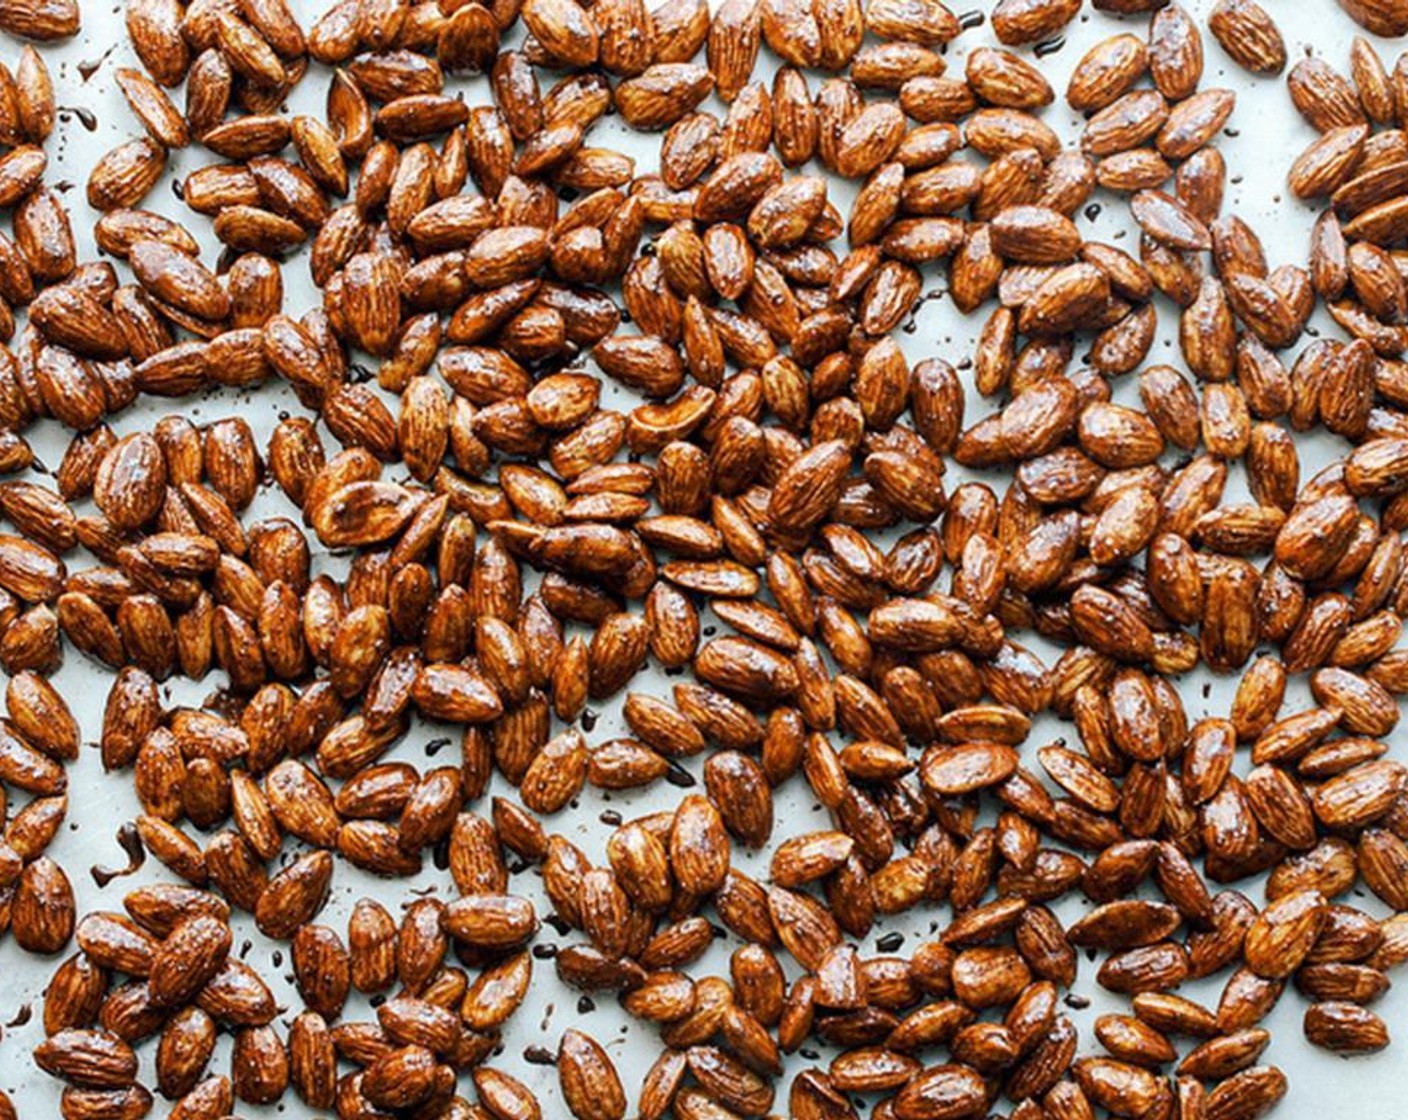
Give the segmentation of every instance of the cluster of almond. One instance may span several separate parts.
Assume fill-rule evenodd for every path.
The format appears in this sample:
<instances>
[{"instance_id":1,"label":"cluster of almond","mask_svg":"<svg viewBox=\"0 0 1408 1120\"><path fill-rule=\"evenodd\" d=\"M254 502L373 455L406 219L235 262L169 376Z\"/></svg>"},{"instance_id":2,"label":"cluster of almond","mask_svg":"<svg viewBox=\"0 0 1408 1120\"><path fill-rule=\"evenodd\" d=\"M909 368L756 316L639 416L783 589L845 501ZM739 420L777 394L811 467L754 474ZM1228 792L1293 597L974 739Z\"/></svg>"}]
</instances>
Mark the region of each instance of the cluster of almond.
<instances>
[{"instance_id":1,"label":"cluster of almond","mask_svg":"<svg viewBox=\"0 0 1408 1120\"><path fill-rule=\"evenodd\" d=\"M139 1063L130 1043L161 1029L162 1042L157 1061L157 1080L162 1091L173 1097L189 1091L215 1043L217 1021L240 1029L236 1035L235 1069L247 1068L248 1100L259 1100L259 1084L251 1078L269 1065L265 1054L272 1029L255 1023L267 1023L274 1015L274 999L262 982L240 962L228 959L232 943L228 905L213 895L183 888L157 887L131 891L126 900L128 915L99 912L84 916L75 934L81 951L61 965L45 994L44 1023L47 1039L34 1052L39 1067L70 1082L61 1102L64 1116L142 1116L151 1110L152 1095L136 1081ZM126 974L131 982L115 985L114 974Z\"/></svg>"},{"instance_id":2,"label":"cluster of almond","mask_svg":"<svg viewBox=\"0 0 1408 1120\"><path fill-rule=\"evenodd\" d=\"M66 702L45 678L28 670L10 676L6 689L4 722L0 724L0 819L7 820L0 843L0 890L5 893L8 924L19 947L33 953L53 953L64 947L72 937L76 915L72 886L63 868L44 854L63 823L68 809L67 786L64 764L79 757L80 729ZM11 816L8 801L11 790L31 795L29 801Z\"/></svg>"},{"instance_id":3,"label":"cluster of almond","mask_svg":"<svg viewBox=\"0 0 1408 1120\"><path fill-rule=\"evenodd\" d=\"M1351 49L1351 82L1320 58L1306 58L1291 71L1288 82L1292 100L1305 119L1322 134L1295 161L1288 176L1291 189L1302 199L1328 199L1332 205L1320 216L1313 234L1310 263L1316 290L1337 320L1354 334L1369 340L1380 353L1396 357L1403 349L1404 318L1408 316L1408 286L1401 271L1395 246L1408 228L1403 182L1408 168L1408 143L1400 127L1403 107L1400 87L1408 56L1400 56L1391 76L1371 42L1356 37ZM1373 133L1376 123L1390 126Z\"/></svg>"},{"instance_id":4,"label":"cluster of almond","mask_svg":"<svg viewBox=\"0 0 1408 1120\"><path fill-rule=\"evenodd\" d=\"M526 1088L480 1064L496 1047L491 1028L508 1016L527 983L528 955L522 952L487 970L468 988L462 972L443 968L447 945L439 904L424 900L408 906L399 931L388 913L369 899L358 903L349 925L348 947L331 928L303 922L291 936L292 965L305 1009L292 1020L285 1036L274 1024L279 1010L271 990L254 970L231 955L230 908L219 896L192 887L162 886L133 889L123 900L128 915L98 912L85 917L76 931L80 952L61 965L45 994L44 1027L49 1037L34 1052L40 1067L70 1083L61 1101L63 1115L140 1117L152 1109L153 1095L137 1081L139 1062L133 1047L156 1034L155 1087L174 1104L173 1118L224 1117L241 1101L261 1105L279 1100L291 1085L307 1106L357 1116L382 1115L435 1099L444 1104L454 1099L455 1069L473 1068L481 1096L507 1101L525 1098ZM350 990L383 993L399 979L405 992L380 1004L376 1023L337 1022ZM231 1074L206 1076L221 1028L234 1034ZM363 1067L355 1076L338 1079L339 1058ZM467 910L450 915L461 928L472 921ZM289 898L285 913L303 913L300 901Z\"/></svg>"},{"instance_id":5,"label":"cluster of almond","mask_svg":"<svg viewBox=\"0 0 1408 1120\"><path fill-rule=\"evenodd\" d=\"M154 1107L135 1048L157 1034L156 1087L180 1120L215 1120L286 1093L347 1120L533 1120L544 1113L531 1087L493 1064L502 1029L528 994L539 913L512 885L509 855L539 870L555 923L583 939L554 949L557 977L659 1027L664 1052L632 1090L644 1120L767 1116L783 1074L791 1117L884 1120L973 1120L1009 1103L1013 1120L1085 1120L1097 1107L1136 1120L1256 1120L1287 1092L1260 1024L1290 982L1307 997L1306 1037L1343 1053L1387 1045L1373 1002L1408 949L1408 769L1386 757L1408 671L1398 640L1408 603L1408 388L1402 132L1366 129L1399 118L1399 90L1362 40L1351 86L1311 59L1290 71L1292 101L1325 134L1291 172L1297 194L1333 197L1304 266L1270 263L1254 230L1222 207L1228 172L1214 142L1236 107L1232 91L1206 87L1199 21L1167 0L1094 0L1100 10L1148 24L1104 39L1079 62L1064 97L1090 119L1073 147L1039 116L1056 92L1022 49L1053 38L1081 13L1080 0L998 0L995 37L953 76L943 51L965 24L935 0L667 0L651 12L641 0L339 0L306 30L282 0L129 0L126 25L140 65L115 77L145 133L99 158L87 186L103 261L79 262L64 195L44 182L55 95L38 50L0 74L0 204L14 219L0 246L0 468L18 474L34 464L24 431L48 420L74 433L53 477L0 483L0 664L12 677L0 742L0 786L33 794L0 845L0 924L37 953L79 946L51 984L36 1062L65 1082L64 1120L139 1119ZM183 884L130 892L126 912L78 915L64 872L41 855L65 812L63 763L78 754L78 723L45 679L70 648L115 671L99 735L104 768L133 774L142 844ZM136 399L287 382L302 405L262 446L244 418L197 425L175 413L121 436L108 423ZM342 937L319 923L339 860L390 878L417 874L427 852L443 852L456 897L416 899L400 918L364 899ZM912 365L896 341L936 268L960 312L985 314L970 372L935 355ZM562 1101L577 1120L623 1120L629 1091L603 1046L572 1029L555 1052ZM582 792L701 782L670 809L619 823L599 867L567 837ZM1288 62L1280 32L1255 0L1218 0L1206 25L1236 63L1269 76ZM268 986L230 952L233 910L290 949L303 1010L282 1033ZM230 253L209 269L189 228L141 207L182 147L214 154L181 188ZM1095 978L1133 1011L1099 1018L1091 1056L1059 1004L1084 948L1106 954ZM774 790L804 782L831 826L777 837L764 883L737 867L733 849L774 845ZM1244 673L1228 718L1190 722L1173 677L1197 667ZM78 30L75 0L0 0L0 29L42 40ZM943 905L947 920L906 955L861 955L876 920ZM1128 196L1138 251L1086 240L1077 217L1098 189ZM416 717L458 729L454 763L423 770L397 755ZM657 169L589 140L611 110L636 130L663 132ZM1303 482L1295 434L1320 427L1344 441L1340 460ZM216 673L226 692L200 709L163 703L161 681ZM305 251L322 306L285 309L284 258ZM1376 33L1408 27L1404 0L1343 0ZM594 743L586 706L622 695L627 737ZM1181 367L1147 364L1167 302L1176 310ZM325 80L324 118L280 111L295 84ZM1045 711L1073 721L1072 741L1020 750ZM1318 301L1351 339L1296 346ZM1229 973L1215 1010L1172 993L1183 981ZM717 927L737 939L726 976L697 975ZM351 989L386 998L372 1023L342 1020ZM218 1028L236 1036L230 1077L208 1072ZM646 665L690 673L663 695L640 690ZM1068 929L1050 906L1076 891L1097 905ZM1342 900L1362 883L1396 914L1381 920ZM294 515L248 515L267 478ZM486 72L492 103L467 105L452 83ZM1283 712L1289 679L1307 673L1314 706ZM1019 641L1026 631L1064 648L1052 666ZM1264 904L1228 886L1269 871ZM950 461L989 477L944 490ZM847 212L828 197L836 178L859 183ZM1223 501L1233 470L1245 470L1250 499ZM797 1070L811 1041L830 1048L831 1062ZM1137 374L1138 406L1113 399L1125 374ZM340 578L320 570L331 552L351 554ZM614 409L607 382L637 398Z\"/></svg>"}]
</instances>

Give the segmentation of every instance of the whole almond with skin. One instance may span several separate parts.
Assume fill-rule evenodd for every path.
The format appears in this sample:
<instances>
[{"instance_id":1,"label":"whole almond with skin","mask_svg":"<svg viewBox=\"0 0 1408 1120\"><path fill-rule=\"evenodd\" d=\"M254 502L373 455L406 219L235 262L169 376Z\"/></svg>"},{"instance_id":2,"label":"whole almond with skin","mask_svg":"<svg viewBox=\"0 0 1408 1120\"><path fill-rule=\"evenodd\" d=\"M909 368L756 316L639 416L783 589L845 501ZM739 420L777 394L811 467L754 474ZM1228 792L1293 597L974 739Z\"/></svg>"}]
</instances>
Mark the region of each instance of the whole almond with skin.
<instances>
[{"instance_id":1,"label":"whole almond with skin","mask_svg":"<svg viewBox=\"0 0 1408 1120\"><path fill-rule=\"evenodd\" d=\"M219 321L229 312L229 296L212 275L195 261L161 242L147 240L134 243L129 250L129 261L138 279L154 296L202 320Z\"/></svg>"},{"instance_id":2,"label":"whole almond with skin","mask_svg":"<svg viewBox=\"0 0 1408 1120\"><path fill-rule=\"evenodd\" d=\"M169 1098L179 1098L194 1089L213 1052L216 1034L216 1028L213 1019L198 1007L188 1006L173 1016L163 1028L157 1054L157 1083L159 1091Z\"/></svg>"},{"instance_id":3,"label":"whole almond with skin","mask_svg":"<svg viewBox=\"0 0 1408 1120\"><path fill-rule=\"evenodd\" d=\"M626 1114L627 1104L619 1078L609 1056L593 1039L575 1030L569 1030L564 1033L559 1046L557 1065L564 1101L574 1117L580 1120L621 1120Z\"/></svg>"},{"instance_id":4,"label":"whole almond with skin","mask_svg":"<svg viewBox=\"0 0 1408 1120\"><path fill-rule=\"evenodd\" d=\"M1004 0L994 8L991 16L994 32L1000 41L1010 46L1039 42L1050 38L1075 17L1079 10L1074 0Z\"/></svg>"},{"instance_id":5,"label":"whole almond with skin","mask_svg":"<svg viewBox=\"0 0 1408 1120\"><path fill-rule=\"evenodd\" d=\"M1287 84L1293 102L1304 117L1319 131L1324 132L1331 128L1357 124L1363 121L1363 112L1351 84L1321 59L1307 58L1297 63L1289 73Z\"/></svg>"},{"instance_id":6,"label":"whole almond with skin","mask_svg":"<svg viewBox=\"0 0 1408 1120\"><path fill-rule=\"evenodd\" d=\"M189 140L186 122L164 91L149 77L141 71L123 67L115 73L115 78L127 101L148 131L153 140L167 148L183 148Z\"/></svg>"},{"instance_id":7,"label":"whole almond with skin","mask_svg":"<svg viewBox=\"0 0 1408 1120\"><path fill-rule=\"evenodd\" d=\"M108 451L99 464L94 483L94 500L107 518L119 529L127 530L139 528L152 519L160 509L164 498L167 478L164 456L154 438L146 433L137 433L121 440Z\"/></svg>"},{"instance_id":8,"label":"whole almond with skin","mask_svg":"<svg viewBox=\"0 0 1408 1120\"><path fill-rule=\"evenodd\" d=\"M154 955L148 981L153 1001L159 1005L177 1006L193 998L222 967L232 942L232 935L228 925L211 916L198 916L181 923L168 936Z\"/></svg>"},{"instance_id":9,"label":"whole almond with skin","mask_svg":"<svg viewBox=\"0 0 1408 1120\"><path fill-rule=\"evenodd\" d=\"M1269 906L1248 929L1244 948L1249 966L1260 975L1270 978L1278 978L1289 974L1310 950L1325 920L1324 900L1316 891L1305 891L1280 898Z\"/></svg>"},{"instance_id":10,"label":"whole almond with skin","mask_svg":"<svg viewBox=\"0 0 1408 1120\"><path fill-rule=\"evenodd\" d=\"M47 680L31 672L21 672L12 676L6 688L5 701L8 718L25 741L55 759L70 761L77 757L79 742L78 725L66 702Z\"/></svg>"},{"instance_id":11,"label":"whole almond with skin","mask_svg":"<svg viewBox=\"0 0 1408 1120\"><path fill-rule=\"evenodd\" d=\"M120 321L95 299L75 285L47 289L38 295L30 307L31 318L50 341L67 347L86 358L107 359L120 358L127 355L128 343L123 333Z\"/></svg>"},{"instance_id":12,"label":"whole almond with skin","mask_svg":"<svg viewBox=\"0 0 1408 1120\"><path fill-rule=\"evenodd\" d=\"M784 527L800 528L813 526L826 515L839 497L842 478L850 462L850 451L837 440L814 448L791 464L774 489L770 504L771 515Z\"/></svg>"},{"instance_id":13,"label":"whole almond with skin","mask_svg":"<svg viewBox=\"0 0 1408 1120\"><path fill-rule=\"evenodd\" d=\"M1352 1003L1331 1001L1313 1004L1305 1011L1304 1030L1307 1039L1315 1045L1340 1052L1362 1053L1376 1051L1388 1045L1389 1039L1387 1028L1380 1017L1371 1011Z\"/></svg>"},{"instance_id":14,"label":"whole almond with skin","mask_svg":"<svg viewBox=\"0 0 1408 1120\"><path fill-rule=\"evenodd\" d=\"M1216 1086L1208 1095L1206 1114L1211 1120L1237 1120L1263 1115L1273 1107L1287 1092L1287 1080L1284 1074L1274 1066L1258 1066L1239 1072Z\"/></svg>"},{"instance_id":15,"label":"whole almond with skin","mask_svg":"<svg viewBox=\"0 0 1408 1120\"><path fill-rule=\"evenodd\" d=\"M165 148L149 138L144 137L113 148L99 160L89 177L87 193L90 206L103 211L136 206L148 194L163 172L165 165Z\"/></svg>"},{"instance_id":16,"label":"whole almond with skin","mask_svg":"<svg viewBox=\"0 0 1408 1120\"><path fill-rule=\"evenodd\" d=\"M108 990L109 974L81 953L76 953L65 961L55 973L45 994L43 1021L46 1035L52 1035L63 1029L91 1026L95 1021Z\"/></svg>"},{"instance_id":17,"label":"whole almond with skin","mask_svg":"<svg viewBox=\"0 0 1408 1120\"><path fill-rule=\"evenodd\" d=\"M214 1018L227 1024L243 1026L265 1024L272 1020L276 1009L273 995L256 973L242 962L227 960L226 965L205 987L198 998L199 1006Z\"/></svg>"},{"instance_id":18,"label":"whole almond with skin","mask_svg":"<svg viewBox=\"0 0 1408 1120\"><path fill-rule=\"evenodd\" d=\"M334 867L332 858L327 852L316 852L301 856L272 878L261 893L255 911L256 920L264 934L283 940L291 936L299 926L311 919L324 903Z\"/></svg>"},{"instance_id":19,"label":"whole almond with skin","mask_svg":"<svg viewBox=\"0 0 1408 1120\"><path fill-rule=\"evenodd\" d=\"M1071 108L1084 112L1104 109L1128 91L1148 66L1147 48L1143 40L1131 34L1121 34L1102 40L1081 59L1072 74L1066 93L1066 99Z\"/></svg>"},{"instance_id":20,"label":"whole almond with skin","mask_svg":"<svg viewBox=\"0 0 1408 1120\"><path fill-rule=\"evenodd\" d=\"M130 917L155 937L164 938L184 919L206 915L227 923L230 912L229 905L217 895L191 887L167 884L132 889L124 898L123 905Z\"/></svg>"},{"instance_id":21,"label":"whole almond with skin","mask_svg":"<svg viewBox=\"0 0 1408 1120\"><path fill-rule=\"evenodd\" d=\"M1357 22L1375 34L1390 37L1399 37L1408 31L1408 11L1396 0L1340 0L1340 6Z\"/></svg>"},{"instance_id":22,"label":"whole almond with skin","mask_svg":"<svg viewBox=\"0 0 1408 1120\"><path fill-rule=\"evenodd\" d=\"M1170 100L1177 101L1186 98L1196 90L1203 73L1204 59L1202 39L1196 23L1187 11L1178 5L1172 4L1160 9L1151 20L1149 38L1151 76L1160 93Z\"/></svg>"},{"instance_id":23,"label":"whole almond with skin","mask_svg":"<svg viewBox=\"0 0 1408 1120\"><path fill-rule=\"evenodd\" d=\"M57 597L66 569L62 562L47 550L20 537L0 534L0 587L21 599L33 602L41 602Z\"/></svg>"},{"instance_id":24,"label":"whole almond with skin","mask_svg":"<svg viewBox=\"0 0 1408 1120\"><path fill-rule=\"evenodd\" d=\"M1018 324L1025 333L1046 334L1059 334L1083 321L1109 298L1109 283L1105 273L1092 265L1079 263L1066 266L1051 275L1039 288L1031 300L1023 307Z\"/></svg>"},{"instance_id":25,"label":"whole almond with skin","mask_svg":"<svg viewBox=\"0 0 1408 1120\"><path fill-rule=\"evenodd\" d=\"M26 951L40 953L54 953L63 948L72 936L76 921L75 904L71 884L60 866L47 857L41 857L26 866L15 885L10 914L10 927L17 943Z\"/></svg>"},{"instance_id":26,"label":"whole almond with skin","mask_svg":"<svg viewBox=\"0 0 1408 1120\"><path fill-rule=\"evenodd\" d=\"M975 1115L984 1107L986 1092L977 1073L965 1066L957 1065L941 1065L926 1069L901 1088L895 1099L895 1115L902 1120L926 1120L937 1117Z\"/></svg>"},{"instance_id":27,"label":"whole almond with skin","mask_svg":"<svg viewBox=\"0 0 1408 1120\"><path fill-rule=\"evenodd\" d=\"M1071 259L1079 249L1079 235L1069 220L1055 211L1033 206L1023 207L1007 208L995 218L990 227L994 249L1005 258L1035 264L1060 263Z\"/></svg>"},{"instance_id":28,"label":"whole almond with skin","mask_svg":"<svg viewBox=\"0 0 1408 1120\"><path fill-rule=\"evenodd\" d=\"M318 1108L332 1107L336 1097L336 1055L332 1033L325 1022L314 1012L303 1012L294 1021L290 1028L288 1045L290 1082L299 1096L309 1107Z\"/></svg>"},{"instance_id":29,"label":"whole almond with skin","mask_svg":"<svg viewBox=\"0 0 1408 1120\"><path fill-rule=\"evenodd\" d=\"M1294 162L1288 176L1288 184L1299 197L1309 198L1335 191L1344 181L1345 177L1357 162L1368 130L1365 125L1349 125L1329 130L1307 148Z\"/></svg>"},{"instance_id":30,"label":"whole almond with skin","mask_svg":"<svg viewBox=\"0 0 1408 1120\"><path fill-rule=\"evenodd\" d=\"M513 896L484 894L464 898L450 904L445 915L445 928L454 937L468 944L489 948L507 948L517 946L530 937L537 927L537 920L532 906L527 900Z\"/></svg>"},{"instance_id":31,"label":"whole almond with skin","mask_svg":"<svg viewBox=\"0 0 1408 1120\"><path fill-rule=\"evenodd\" d=\"M348 945L352 986L363 992L376 992L389 987L395 977L396 965L396 926L390 915L380 905L369 899L361 899L354 906L348 922Z\"/></svg>"},{"instance_id":32,"label":"whole almond with skin","mask_svg":"<svg viewBox=\"0 0 1408 1120\"><path fill-rule=\"evenodd\" d=\"M25 0L7 7L0 15L0 28L13 35L44 42L68 38L78 33L81 25L81 10L76 0Z\"/></svg>"},{"instance_id":33,"label":"whole almond with skin","mask_svg":"<svg viewBox=\"0 0 1408 1120\"><path fill-rule=\"evenodd\" d=\"M1255 73L1276 74L1284 68L1287 57L1285 44L1272 18L1255 0L1220 0L1208 17L1208 26L1214 37L1240 66Z\"/></svg>"},{"instance_id":34,"label":"whole almond with skin","mask_svg":"<svg viewBox=\"0 0 1408 1120\"><path fill-rule=\"evenodd\" d=\"M970 53L966 65L966 75L970 86L985 101L991 104L1018 109L1035 109L1050 103L1055 98L1051 88L1039 71L1009 52L983 47Z\"/></svg>"},{"instance_id":35,"label":"whole almond with skin","mask_svg":"<svg viewBox=\"0 0 1408 1120\"><path fill-rule=\"evenodd\" d=\"M94 1030L69 1029L60 1031L40 1044L34 1051L35 1062L44 1070L64 1079L76 1087L90 1089L121 1089L133 1084L137 1071L137 1058L128 1044L111 1033Z\"/></svg>"}]
</instances>

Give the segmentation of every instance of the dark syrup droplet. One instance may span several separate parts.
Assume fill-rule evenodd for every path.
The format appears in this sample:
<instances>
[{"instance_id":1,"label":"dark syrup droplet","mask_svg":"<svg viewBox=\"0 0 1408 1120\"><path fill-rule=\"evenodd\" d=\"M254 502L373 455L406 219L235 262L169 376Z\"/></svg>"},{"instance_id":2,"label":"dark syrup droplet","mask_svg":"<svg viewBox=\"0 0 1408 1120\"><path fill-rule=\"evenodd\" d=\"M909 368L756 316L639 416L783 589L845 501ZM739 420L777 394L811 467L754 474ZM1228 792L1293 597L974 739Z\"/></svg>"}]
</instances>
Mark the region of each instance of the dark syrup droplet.
<instances>
[{"instance_id":1,"label":"dark syrup droplet","mask_svg":"<svg viewBox=\"0 0 1408 1120\"><path fill-rule=\"evenodd\" d=\"M95 60L79 62L76 68L83 82L88 82L116 48L116 42Z\"/></svg>"},{"instance_id":2,"label":"dark syrup droplet","mask_svg":"<svg viewBox=\"0 0 1408 1120\"><path fill-rule=\"evenodd\" d=\"M89 872L100 887L106 887L113 879L131 874L141 868L145 860L146 853L134 822L126 822L117 830L116 839L126 854L128 862L126 866L120 869L112 869L94 865Z\"/></svg>"},{"instance_id":3,"label":"dark syrup droplet","mask_svg":"<svg viewBox=\"0 0 1408 1120\"><path fill-rule=\"evenodd\" d=\"M77 106L59 106L60 111L71 114L78 119L80 123L87 132L96 132L98 122L95 113L85 108Z\"/></svg>"}]
</instances>

